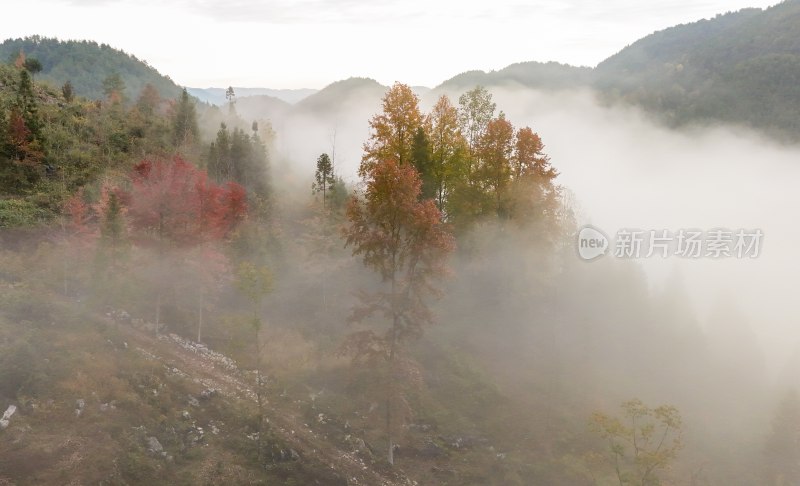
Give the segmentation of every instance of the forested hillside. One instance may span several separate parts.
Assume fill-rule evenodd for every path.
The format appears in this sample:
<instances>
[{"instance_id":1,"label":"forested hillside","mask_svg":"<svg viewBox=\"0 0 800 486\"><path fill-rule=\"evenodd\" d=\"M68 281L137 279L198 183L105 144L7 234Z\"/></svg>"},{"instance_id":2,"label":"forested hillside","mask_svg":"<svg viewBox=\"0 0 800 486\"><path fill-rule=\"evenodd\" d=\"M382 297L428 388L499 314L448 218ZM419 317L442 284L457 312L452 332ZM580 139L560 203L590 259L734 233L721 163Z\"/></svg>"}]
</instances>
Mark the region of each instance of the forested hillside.
<instances>
[{"instance_id":1,"label":"forested hillside","mask_svg":"<svg viewBox=\"0 0 800 486\"><path fill-rule=\"evenodd\" d=\"M436 89L468 89L476 85L493 86L518 86L550 90L563 90L589 86L591 81L592 69L587 67L576 67L555 62L542 63L538 62L523 62L510 65L500 70L488 72L480 71L471 71L460 74L443 82Z\"/></svg>"},{"instance_id":2,"label":"forested hillside","mask_svg":"<svg viewBox=\"0 0 800 486\"><path fill-rule=\"evenodd\" d=\"M673 27L644 38L599 64L594 72L594 85L614 100L619 99L639 105L658 114L673 125L700 122L726 122L750 126L784 138L797 140L800 135L800 1L789 0L765 10L747 9L690 24Z\"/></svg>"},{"instance_id":3,"label":"forested hillside","mask_svg":"<svg viewBox=\"0 0 800 486\"><path fill-rule=\"evenodd\" d=\"M134 99L148 83L157 90L160 96L170 99L178 96L180 89L170 78L161 74L143 60L107 45L89 41L64 41L56 39L33 36L22 39L8 39L0 44L0 62L13 63L22 52L24 56L34 59L40 63L40 72L35 73L38 80L49 82L53 87L60 88L65 82L71 82L75 90L75 94L92 99L103 99L106 95L106 87L103 82L110 76L117 73L124 82L127 90L121 95Z\"/></svg>"},{"instance_id":4,"label":"forested hillside","mask_svg":"<svg viewBox=\"0 0 800 486\"><path fill-rule=\"evenodd\" d=\"M787 0L766 10L754 8L718 15L714 18L677 26L655 33L637 41L592 68L580 68L554 63L518 63L497 71L472 71L460 74L442 83L440 89L459 89L480 84L488 86L522 86L550 90L563 90L582 87L596 89L606 102L632 104L643 108L670 126L698 124L728 123L757 129L783 140L800 141L800 38L800 1Z\"/></svg>"},{"instance_id":5,"label":"forested hillside","mask_svg":"<svg viewBox=\"0 0 800 486\"><path fill-rule=\"evenodd\" d=\"M75 94L71 84L55 89L48 85L34 84L31 74L24 68L0 64L0 102L4 115L0 122L0 178L2 182L0 218L0 226L33 225L50 221L62 212L62 204L77 190L116 170L124 170L132 159L146 153L169 153L177 139L177 133L171 134L168 112L173 113L172 100L164 100L153 87L148 85L137 96L135 103L125 104L121 94L125 86L120 82L113 87L103 101L90 101ZM179 123L175 112L173 122Z\"/></svg>"}]
</instances>

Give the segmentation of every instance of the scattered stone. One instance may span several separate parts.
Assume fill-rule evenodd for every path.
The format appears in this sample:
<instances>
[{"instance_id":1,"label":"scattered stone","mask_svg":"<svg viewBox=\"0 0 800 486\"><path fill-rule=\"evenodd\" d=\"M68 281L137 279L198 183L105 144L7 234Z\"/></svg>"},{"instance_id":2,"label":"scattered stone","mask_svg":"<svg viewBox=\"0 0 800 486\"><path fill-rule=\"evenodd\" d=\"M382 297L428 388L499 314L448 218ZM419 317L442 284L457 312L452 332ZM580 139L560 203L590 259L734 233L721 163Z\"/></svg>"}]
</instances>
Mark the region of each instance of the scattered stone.
<instances>
[{"instance_id":1,"label":"scattered stone","mask_svg":"<svg viewBox=\"0 0 800 486\"><path fill-rule=\"evenodd\" d=\"M275 447L272 449L271 453L272 462L276 463L292 461L299 461L301 457L298 452L291 448L285 449Z\"/></svg>"},{"instance_id":2,"label":"scattered stone","mask_svg":"<svg viewBox=\"0 0 800 486\"><path fill-rule=\"evenodd\" d=\"M185 349L201 356L215 365L219 365L220 367L229 371L236 371L238 368L236 364L233 360L222 354L209 349L205 345L185 339L173 333L166 336L161 336L160 339L170 340Z\"/></svg>"},{"instance_id":3,"label":"scattered stone","mask_svg":"<svg viewBox=\"0 0 800 486\"><path fill-rule=\"evenodd\" d=\"M187 434L188 444L190 448L196 446L203 441L204 437L204 432L202 427L197 427L193 425L188 431Z\"/></svg>"},{"instance_id":4,"label":"scattered stone","mask_svg":"<svg viewBox=\"0 0 800 486\"><path fill-rule=\"evenodd\" d=\"M0 420L0 429L3 429L7 428L10 422L10 418L13 416L17 409L16 405L9 405L5 412Z\"/></svg>"},{"instance_id":5,"label":"scattered stone","mask_svg":"<svg viewBox=\"0 0 800 486\"><path fill-rule=\"evenodd\" d=\"M453 469L445 468L441 468L436 466L432 466L431 471L435 474L445 476L453 477L457 476L457 472Z\"/></svg>"},{"instance_id":6,"label":"scattered stone","mask_svg":"<svg viewBox=\"0 0 800 486\"><path fill-rule=\"evenodd\" d=\"M356 438L354 441L355 445L355 449L360 452L363 452L367 450L366 444L364 440L361 438Z\"/></svg>"},{"instance_id":7,"label":"scattered stone","mask_svg":"<svg viewBox=\"0 0 800 486\"><path fill-rule=\"evenodd\" d=\"M103 412L107 412L107 411L116 409L114 402L112 400L112 402L100 404L100 411Z\"/></svg>"},{"instance_id":8,"label":"scattered stone","mask_svg":"<svg viewBox=\"0 0 800 486\"><path fill-rule=\"evenodd\" d=\"M106 316L113 320L117 322L121 322L130 324L132 319L130 315L127 311L120 309L110 309L106 312Z\"/></svg>"},{"instance_id":9,"label":"scattered stone","mask_svg":"<svg viewBox=\"0 0 800 486\"><path fill-rule=\"evenodd\" d=\"M215 388L207 388L200 393L200 398L206 400L207 400L217 395L218 395L219 391Z\"/></svg>"},{"instance_id":10,"label":"scattered stone","mask_svg":"<svg viewBox=\"0 0 800 486\"><path fill-rule=\"evenodd\" d=\"M187 420L191 419L191 417L188 411L184 410L183 412L182 410L182 418Z\"/></svg>"},{"instance_id":11,"label":"scattered stone","mask_svg":"<svg viewBox=\"0 0 800 486\"><path fill-rule=\"evenodd\" d=\"M147 437L147 444L148 452L166 457L166 453L157 438L153 436Z\"/></svg>"},{"instance_id":12,"label":"scattered stone","mask_svg":"<svg viewBox=\"0 0 800 486\"><path fill-rule=\"evenodd\" d=\"M76 404L75 413L76 417L80 417L82 415L84 407L85 407L85 400L83 399L78 399L77 401L76 399Z\"/></svg>"},{"instance_id":13,"label":"scattered stone","mask_svg":"<svg viewBox=\"0 0 800 486\"><path fill-rule=\"evenodd\" d=\"M485 445L488 441L487 439L480 437L468 435L470 436L457 436L449 437L439 436L439 439L445 443L449 447L455 449L470 449L479 446Z\"/></svg>"},{"instance_id":14,"label":"scattered stone","mask_svg":"<svg viewBox=\"0 0 800 486\"><path fill-rule=\"evenodd\" d=\"M194 396L190 395L188 395L187 400L189 405L195 407L199 407L200 405L199 401Z\"/></svg>"}]
</instances>

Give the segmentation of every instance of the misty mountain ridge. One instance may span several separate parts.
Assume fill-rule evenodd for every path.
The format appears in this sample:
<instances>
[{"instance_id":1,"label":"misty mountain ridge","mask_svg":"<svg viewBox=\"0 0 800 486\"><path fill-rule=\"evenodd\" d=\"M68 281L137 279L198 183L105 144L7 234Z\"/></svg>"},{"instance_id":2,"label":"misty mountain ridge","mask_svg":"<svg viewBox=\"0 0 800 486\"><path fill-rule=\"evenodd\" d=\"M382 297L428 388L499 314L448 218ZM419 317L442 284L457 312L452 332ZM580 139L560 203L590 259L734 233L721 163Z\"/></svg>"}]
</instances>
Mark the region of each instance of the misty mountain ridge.
<instances>
[{"instance_id":1,"label":"misty mountain ridge","mask_svg":"<svg viewBox=\"0 0 800 486\"><path fill-rule=\"evenodd\" d=\"M235 93L237 98L260 96L267 96L278 99L290 104L294 104L307 97L319 91L318 90L302 88L298 89L281 89L259 88L233 87ZM218 88L214 87L206 88L195 88L187 87L187 91L201 101L218 106L223 105L227 103L226 92L227 88Z\"/></svg>"},{"instance_id":2,"label":"misty mountain ridge","mask_svg":"<svg viewBox=\"0 0 800 486\"><path fill-rule=\"evenodd\" d=\"M766 9L749 8L658 31L631 44L593 68L573 66L556 62L520 62L495 71L472 70L454 76L432 89L414 88L420 98L430 93L465 91L477 85L492 87L520 87L543 90L591 89L607 104L621 103L640 107L668 126L703 125L720 122L757 129L779 139L791 141L800 137L800 1L790 0ZM331 84L303 106L330 111L334 105L341 105L339 94L370 85L365 96L379 96L379 83L351 79Z\"/></svg>"},{"instance_id":3,"label":"misty mountain ridge","mask_svg":"<svg viewBox=\"0 0 800 486\"><path fill-rule=\"evenodd\" d=\"M489 87L514 86L543 90L592 89L607 103L622 103L641 107L669 126L721 122L758 129L781 139L796 141L800 136L800 1L789 0L767 9L750 8L658 31L631 44L594 67L577 67L556 62L520 62L495 71L472 70L454 76L434 88L413 87L418 96L451 91L465 91L479 84ZM102 81L110 74L117 71L126 83L129 97L136 97L146 83L152 84L166 97L176 97L179 89L168 76L163 76L144 62L119 50L92 42L61 41L34 36L29 38L8 40L0 44L0 57L9 60L21 51L43 63L39 79L60 85L68 80L72 82L78 94L97 99L103 98ZM335 112L345 106L345 100L362 96L369 100L379 99L388 88L373 79L355 77L332 83L322 89L283 89L234 87L238 107L244 116L281 118L292 112ZM218 106L226 104L225 88L186 88L196 99Z\"/></svg>"}]
</instances>

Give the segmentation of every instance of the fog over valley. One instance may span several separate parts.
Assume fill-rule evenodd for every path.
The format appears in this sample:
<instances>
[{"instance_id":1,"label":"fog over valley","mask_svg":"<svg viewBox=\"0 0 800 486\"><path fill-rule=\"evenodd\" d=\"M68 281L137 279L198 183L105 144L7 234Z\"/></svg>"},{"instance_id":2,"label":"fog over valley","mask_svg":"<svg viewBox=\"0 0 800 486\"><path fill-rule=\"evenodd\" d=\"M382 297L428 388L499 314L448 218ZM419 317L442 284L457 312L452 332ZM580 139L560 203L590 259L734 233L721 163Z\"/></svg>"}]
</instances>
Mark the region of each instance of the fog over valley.
<instances>
[{"instance_id":1,"label":"fog over valley","mask_svg":"<svg viewBox=\"0 0 800 486\"><path fill-rule=\"evenodd\" d=\"M197 484L546 486L800 485L800 310L797 297L800 142L800 0L725 12L719 2L585 3L438 5L427 12L419 2L327 5L304 2L169 4L163 13L182 14L179 41L162 42L164 56L186 56L156 67L135 56L151 54L149 41L133 42L129 26L122 37L69 40L69 31L52 29L93 9L100 19L112 12L144 19L155 3L43 1L42 33L0 41L0 485L79 484L148 485ZM444 16L450 17L462 36L421 50L416 37L405 45L365 33L411 32ZM614 26L633 24L642 29L661 29L637 39L591 67L533 60L546 44L561 61L590 58L618 40ZM554 37L511 65L479 69L518 55L513 26L530 26L532 43L547 31ZM317 75L341 78L325 86L286 83L313 70ZM476 64L446 79L429 79L468 58ZM258 42L271 27L286 34L279 44ZM365 46L361 59L345 48L356 39ZM324 37L337 27L348 31L341 39ZM536 19L552 19L546 30L536 30Z\"/></svg>"}]
</instances>

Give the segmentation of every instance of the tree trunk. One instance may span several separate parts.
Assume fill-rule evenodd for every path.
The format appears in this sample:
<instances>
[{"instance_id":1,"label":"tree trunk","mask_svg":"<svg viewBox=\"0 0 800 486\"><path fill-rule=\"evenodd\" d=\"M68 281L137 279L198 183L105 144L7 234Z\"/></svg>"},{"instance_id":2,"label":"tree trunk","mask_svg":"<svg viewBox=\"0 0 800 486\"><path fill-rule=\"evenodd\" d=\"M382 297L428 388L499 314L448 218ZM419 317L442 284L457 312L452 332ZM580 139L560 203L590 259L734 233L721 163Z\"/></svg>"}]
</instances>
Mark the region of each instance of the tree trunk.
<instances>
[{"instance_id":1,"label":"tree trunk","mask_svg":"<svg viewBox=\"0 0 800 486\"><path fill-rule=\"evenodd\" d=\"M323 269L322 278L321 276L322 284L322 293L323 313L326 317L327 315L327 301L326 292L325 273L325 269Z\"/></svg>"},{"instance_id":2,"label":"tree trunk","mask_svg":"<svg viewBox=\"0 0 800 486\"><path fill-rule=\"evenodd\" d=\"M159 335L160 318L161 304L161 292L159 289L157 292L156 304L155 315L155 335L157 339Z\"/></svg>"},{"instance_id":3,"label":"tree trunk","mask_svg":"<svg viewBox=\"0 0 800 486\"><path fill-rule=\"evenodd\" d=\"M62 260L63 293L64 293L65 298L68 294L68 264L66 255L63 252L61 256ZM69 248L69 241L65 222L64 221L64 215L61 218L61 227L62 231L64 248L64 252L67 252ZM64 177L62 172L62 185L63 183L63 177Z\"/></svg>"},{"instance_id":4,"label":"tree trunk","mask_svg":"<svg viewBox=\"0 0 800 486\"><path fill-rule=\"evenodd\" d=\"M256 395L258 412L257 450L257 454L259 465L263 467L264 463L263 439L264 429L264 414L262 389L261 366L260 323L256 328L255 342L256 346ZM259 317L254 314L254 322L258 322Z\"/></svg>"},{"instance_id":5,"label":"tree trunk","mask_svg":"<svg viewBox=\"0 0 800 486\"><path fill-rule=\"evenodd\" d=\"M197 343L201 343L203 319L203 313L204 303L203 294L201 293L200 295L198 313L198 328Z\"/></svg>"},{"instance_id":6,"label":"tree trunk","mask_svg":"<svg viewBox=\"0 0 800 486\"><path fill-rule=\"evenodd\" d=\"M395 377L394 368L394 364L396 349L396 330L398 327L398 316L395 314L391 334L390 352L388 362L388 383L386 405L386 422L388 442L388 454L387 459L390 465L394 465L394 447L392 431L392 404L394 397L394 383Z\"/></svg>"}]
</instances>

